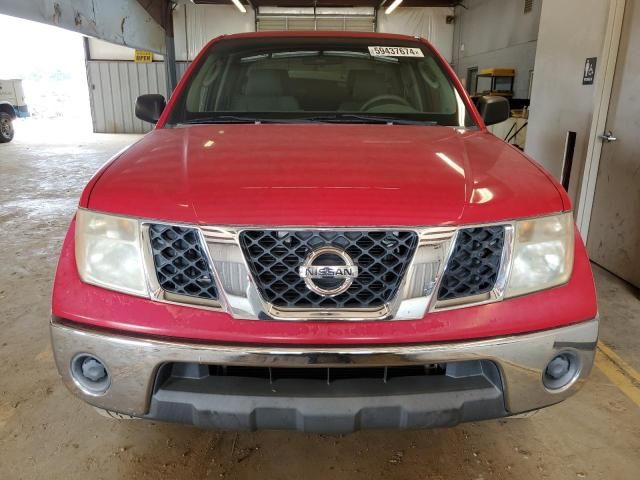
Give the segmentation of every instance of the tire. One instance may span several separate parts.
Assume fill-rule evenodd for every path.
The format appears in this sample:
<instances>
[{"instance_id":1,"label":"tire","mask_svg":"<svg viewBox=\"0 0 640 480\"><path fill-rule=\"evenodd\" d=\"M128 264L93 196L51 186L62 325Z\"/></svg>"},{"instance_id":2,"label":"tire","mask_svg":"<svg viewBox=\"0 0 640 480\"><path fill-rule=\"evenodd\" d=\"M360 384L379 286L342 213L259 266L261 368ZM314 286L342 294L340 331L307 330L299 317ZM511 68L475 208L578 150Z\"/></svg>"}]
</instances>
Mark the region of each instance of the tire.
<instances>
[{"instance_id":1,"label":"tire","mask_svg":"<svg viewBox=\"0 0 640 480\"><path fill-rule=\"evenodd\" d=\"M0 112L0 143L5 143L9 142L13 139L14 135L14 130L12 122L12 119L10 115L4 112Z\"/></svg>"}]
</instances>

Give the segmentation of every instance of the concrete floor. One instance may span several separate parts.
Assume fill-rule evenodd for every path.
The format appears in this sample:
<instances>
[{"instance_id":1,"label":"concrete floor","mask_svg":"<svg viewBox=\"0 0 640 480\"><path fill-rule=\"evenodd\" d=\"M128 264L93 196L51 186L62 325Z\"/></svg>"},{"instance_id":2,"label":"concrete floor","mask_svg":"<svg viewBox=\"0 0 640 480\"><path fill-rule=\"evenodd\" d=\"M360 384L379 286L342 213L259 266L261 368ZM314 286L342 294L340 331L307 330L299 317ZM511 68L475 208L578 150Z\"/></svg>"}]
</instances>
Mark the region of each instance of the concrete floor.
<instances>
[{"instance_id":1,"label":"concrete floor","mask_svg":"<svg viewBox=\"0 0 640 480\"><path fill-rule=\"evenodd\" d=\"M69 141L64 133L48 129L29 133L19 130L13 143L0 146L0 479L172 478L267 478L344 479L348 478L389 479L635 479L640 477L640 408L596 367L590 381L578 395L529 419L494 421L463 425L452 429L405 432L363 432L337 437L278 432L230 433L203 431L188 427L139 421L120 422L99 417L92 408L72 396L60 382L52 358L47 329L51 283L61 242L81 189L94 171L112 154L138 137L131 136L79 135ZM600 269L596 270L602 318L602 339L633 367L640 370L640 299L637 291Z\"/></svg>"}]
</instances>

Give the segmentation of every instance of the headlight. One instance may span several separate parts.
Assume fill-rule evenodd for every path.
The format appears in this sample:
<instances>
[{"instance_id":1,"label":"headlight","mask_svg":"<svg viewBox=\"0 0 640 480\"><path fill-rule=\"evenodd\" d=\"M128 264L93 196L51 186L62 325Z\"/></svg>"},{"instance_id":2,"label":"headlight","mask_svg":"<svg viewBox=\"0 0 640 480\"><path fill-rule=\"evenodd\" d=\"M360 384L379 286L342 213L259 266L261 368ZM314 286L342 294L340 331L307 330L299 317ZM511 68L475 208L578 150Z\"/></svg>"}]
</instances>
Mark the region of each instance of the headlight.
<instances>
[{"instance_id":1,"label":"headlight","mask_svg":"<svg viewBox=\"0 0 640 480\"><path fill-rule=\"evenodd\" d=\"M78 210L76 218L76 230L75 237L77 269L82 280L87 283L118 291L141 296L148 296L140 238L140 226L137 220L92 212L85 210Z\"/></svg>"},{"instance_id":2,"label":"headlight","mask_svg":"<svg viewBox=\"0 0 640 480\"><path fill-rule=\"evenodd\" d=\"M510 278L507 286L506 297L512 297L564 284L569 280L572 272L574 256L574 224L571 212L560 215L534 219L517 222L515 228L515 239Z\"/></svg>"}]
</instances>

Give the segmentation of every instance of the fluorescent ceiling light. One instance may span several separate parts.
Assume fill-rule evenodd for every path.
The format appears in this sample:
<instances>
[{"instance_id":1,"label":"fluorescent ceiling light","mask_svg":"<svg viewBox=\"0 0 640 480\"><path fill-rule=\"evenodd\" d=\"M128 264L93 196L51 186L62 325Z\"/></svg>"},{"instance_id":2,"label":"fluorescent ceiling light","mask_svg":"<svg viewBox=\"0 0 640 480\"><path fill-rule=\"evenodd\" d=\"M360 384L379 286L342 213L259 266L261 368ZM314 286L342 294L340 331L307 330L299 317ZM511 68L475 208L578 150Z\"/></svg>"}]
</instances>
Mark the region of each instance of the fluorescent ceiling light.
<instances>
[{"instance_id":1,"label":"fluorescent ceiling light","mask_svg":"<svg viewBox=\"0 0 640 480\"><path fill-rule=\"evenodd\" d=\"M240 0L232 0L232 2L242 13L246 13L246 9L242 3L241 4ZM403 0L399 0L401 1Z\"/></svg>"},{"instance_id":2,"label":"fluorescent ceiling light","mask_svg":"<svg viewBox=\"0 0 640 480\"><path fill-rule=\"evenodd\" d=\"M403 0L394 0L392 4L385 10L385 14L390 14L401 4ZM232 0L234 1L236 0Z\"/></svg>"}]
</instances>

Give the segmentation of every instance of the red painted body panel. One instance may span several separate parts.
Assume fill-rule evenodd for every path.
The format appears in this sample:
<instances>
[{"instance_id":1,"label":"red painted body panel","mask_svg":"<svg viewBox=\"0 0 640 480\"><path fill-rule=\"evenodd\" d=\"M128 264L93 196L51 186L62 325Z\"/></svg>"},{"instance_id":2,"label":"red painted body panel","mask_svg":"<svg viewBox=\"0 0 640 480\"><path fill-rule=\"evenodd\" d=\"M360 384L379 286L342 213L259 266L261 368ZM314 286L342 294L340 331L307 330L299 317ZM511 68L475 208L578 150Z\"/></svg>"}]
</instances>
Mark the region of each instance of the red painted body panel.
<instances>
[{"instance_id":1,"label":"red painted body panel","mask_svg":"<svg viewBox=\"0 0 640 480\"><path fill-rule=\"evenodd\" d=\"M115 154L101 166L98 170L92 177L87 184L84 189L79 200L79 206L86 207L89 203L89 198L94 186L98 181L102 175L120 156L122 154L130 148L132 147L130 146L124 148Z\"/></svg>"},{"instance_id":2,"label":"red painted body panel","mask_svg":"<svg viewBox=\"0 0 640 480\"><path fill-rule=\"evenodd\" d=\"M83 193L80 206L109 212L190 223L240 225L254 224L326 226L387 225L403 226L478 223L533 216L571 209L566 193L539 165L487 133L481 118L450 66L428 42L404 35L355 33L340 34L354 38L394 38L422 43L434 53L458 90L479 129L465 132L446 127L422 127L370 125L209 125L170 129L162 128L178 95L173 95L154 132L94 177ZM218 37L205 46L183 77L176 90L180 92L198 63L215 43L237 38L298 36L303 37L336 36L331 32L271 32L241 34Z\"/></svg>"},{"instance_id":3,"label":"red painted body panel","mask_svg":"<svg viewBox=\"0 0 640 480\"><path fill-rule=\"evenodd\" d=\"M484 131L464 131L448 127L312 124L284 125L242 125L206 125L156 130L120 156L102 175L93 188L88 207L96 210L156 219L215 225L414 226L487 222L560 212L565 208L557 189L540 169L516 150Z\"/></svg>"},{"instance_id":4,"label":"red painted body panel","mask_svg":"<svg viewBox=\"0 0 640 480\"><path fill-rule=\"evenodd\" d=\"M91 326L148 335L195 339L206 341L253 344L314 344L318 345L341 344L392 344L437 342L492 337L549 329L594 318L597 312L595 289L589 263L581 240L576 234L576 257L573 276L568 284L542 292L487 305L427 314L424 319L412 321L336 322L251 321L234 319L228 314L208 311L191 307L171 305L110 291L82 283L77 272L74 253L74 222L63 245L53 292L53 315Z\"/></svg>"}]
</instances>

